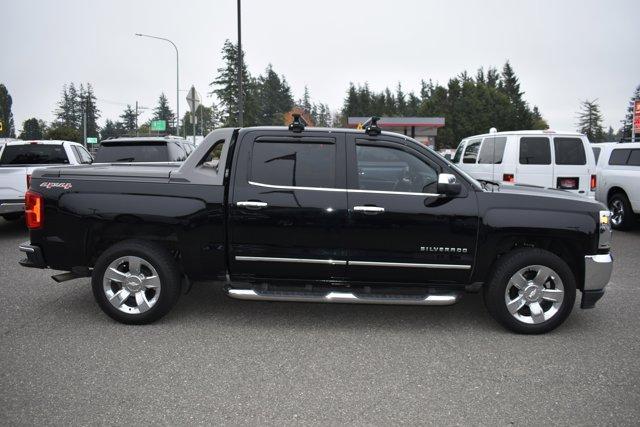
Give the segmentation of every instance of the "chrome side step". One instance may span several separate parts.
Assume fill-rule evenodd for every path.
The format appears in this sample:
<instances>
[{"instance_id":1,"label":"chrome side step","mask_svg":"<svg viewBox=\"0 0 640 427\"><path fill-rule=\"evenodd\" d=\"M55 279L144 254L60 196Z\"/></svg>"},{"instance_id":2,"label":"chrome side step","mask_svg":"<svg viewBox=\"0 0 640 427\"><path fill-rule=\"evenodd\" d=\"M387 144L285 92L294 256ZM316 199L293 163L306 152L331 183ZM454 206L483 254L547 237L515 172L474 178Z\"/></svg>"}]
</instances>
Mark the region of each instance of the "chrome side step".
<instances>
[{"instance_id":1,"label":"chrome side step","mask_svg":"<svg viewBox=\"0 0 640 427\"><path fill-rule=\"evenodd\" d=\"M247 288L238 288L226 287L225 291L229 297L242 300L271 301L304 302L342 303L363 304L409 305L451 305L457 302L460 296L460 293L414 295L363 294L344 291L315 292L295 291L258 290Z\"/></svg>"}]
</instances>

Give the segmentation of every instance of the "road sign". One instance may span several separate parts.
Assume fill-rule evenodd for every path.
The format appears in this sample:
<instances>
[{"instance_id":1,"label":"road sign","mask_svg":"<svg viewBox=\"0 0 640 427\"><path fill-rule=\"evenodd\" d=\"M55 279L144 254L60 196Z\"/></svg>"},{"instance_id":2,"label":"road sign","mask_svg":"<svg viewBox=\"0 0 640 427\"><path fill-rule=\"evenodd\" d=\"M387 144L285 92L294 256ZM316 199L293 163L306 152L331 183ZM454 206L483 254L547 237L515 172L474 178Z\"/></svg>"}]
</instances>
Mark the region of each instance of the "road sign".
<instances>
[{"instance_id":1,"label":"road sign","mask_svg":"<svg viewBox=\"0 0 640 427\"><path fill-rule=\"evenodd\" d=\"M188 93L186 98L191 111L193 113L195 112L200 104L201 100L201 98L198 92L196 91L194 86L192 86Z\"/></svg>"},{"instance_id":2,"label":"road sign","mask_svg":"<svg viewBox=\"0 0 640 427\"><path fill-rule=\"evenodd\" d=\"M155 121L151 121L150 130L152 131L156 131L160 132L162 131L166 131L166 124L167 124L166 120L153 120Z\"/></svg>"},{"instance_id":3,"label":"road sign","mask_svg":"<svg viewBox=\"0 0 640 427\"><path fill-rule=\"evenodd\" d=\"M97 144L98 142L98 141L97 137L87 137L86 139L86 143L89 144Z\"/></svg>"}]
</instances>

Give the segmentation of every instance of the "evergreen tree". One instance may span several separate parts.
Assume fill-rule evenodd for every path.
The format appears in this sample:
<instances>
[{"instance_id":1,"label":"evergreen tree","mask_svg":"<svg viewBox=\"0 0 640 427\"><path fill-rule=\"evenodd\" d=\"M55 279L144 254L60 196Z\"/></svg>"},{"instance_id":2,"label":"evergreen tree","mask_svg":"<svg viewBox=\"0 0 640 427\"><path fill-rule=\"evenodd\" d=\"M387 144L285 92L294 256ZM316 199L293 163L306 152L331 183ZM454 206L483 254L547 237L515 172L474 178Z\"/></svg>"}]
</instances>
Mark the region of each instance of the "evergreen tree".
<instances>
[{"instance_id":1,"label":"evergreen tree","mask_svg":"<svg viewBox=\"0 0 640 427\"><path fill-rule=\"evenodd\" d=\"M118 137L123 135L127 132L122 122L116 121L115 122L109 119L107 119L104 126L100 132L100 139L103 140L110 138Z\"/></svg>"},{"instance_id":2,"label":"evergreen tree","mask_svg":"<svg viewBox=\"0 0 640 427\"><path fill-rule=\"evenodd\" d=\"M624 138L631 138L632 134L633 119L634 109L634 104L635 100L640 100L640 85L638 85L635 90L634 93L630 99L627 109L626 117L621 121L623 127L620 129L621 137ZM636 141L640 140L640 135L636 135Z\"/></svg>"},{"instance_id":3,"label":"evergreen tree","mask_svg":"<svg viewBox=\"0 0 640 427\"><path fill-rule=\"evenodd\" d=\"M15 127L14 120L12 112L12 98L4 84L0 84L0 121L2 125L2 129L0 132L0 137L7 138L15 138Z\"/></svg>"},{"instance_id":4,"label":"evergreen tree","mask_svg":"<svg viewBox=\"0 0 640 427\"><path fill-rule=\"evenodd\" d=\"M214 88L210 94L215 94L218 99L220 108L222 112L224 126L234 127L238 125L238 103L239 93L237 77L237 60L238 50L236 45L226 40L222 49L222 56L225 63L224 67L218 68L216 78L208 85ZM247 70L244 53L243 51L241 68L243 84L244 126L254 125L257 121L256 84L255 80L251 78Z\"/></svg>"},{"instance_id":5,"label":"evergreen tree","mask_svg":"<svg viewBox=\"0 0 640 427\"><path fill-rule=\"evenodd\" d=\"M131 105L127 104L126 108L120 116L121 121L124 129L129 132L135 132L137 129L137 121L136 112Z\"/></svg>"},{"instance_id":6,"label":"evergreen tree","mask_svg":"<svg viewBox=\"0 0 640 427\"><path fill-rule=\"evenodd\" d=\"M524 92L521 92L519 80L516 75L508 60L504 65L502 73L502 78L500 81L499 88L509 99L513 107L511 110L510 119L505 130L512 130L531 129L533 122L531 114L527 105L523 98Z\"/></svg>"},{"instance_id":7,"label":"evergreen tree","mask_svg":"<svg viewBox=\"0 0 640 427\"><path fill-rule=\"evenodd\" d=\"M611 142L612 142L616 141L617 137L617 136L612 126L609 126L609 127L605 135L604 136L604 141Z\"/></svg>"},{"instance_id":8,"label":"evergreen tree","mask_svg":"<svg viewBox=\"0 0 640 427\"><path fill-rule=\"evenodd\" d=\"M19 138L23 140L39 140L44 139L44 135L46 130L46 124L41 120L35 118L31 118L24 121L22 126L22 130L20 134Z\"/></svg>"},{"instance_id":9,"label":"evergreen tree","mask_svg":"<svg viewBox=\"0 0 640 427\"><path fill-rule=\"evenodd\" d=\"M547 121L543 118L537 106L534 106L532 113L532 125L531 129L538 130L544 130L549 128Z\"/></svg>"},{"instance_id":10,"label":"evergreen tree","mask_svg":"<svg viewBox=\"0 0 640 427\"><path fill-rule=\"evenodd\" d=\"M78 128L81 133L83 132L84 120L84 115L86 115L86 133L88 137L97 137L99 132L99 127L97 123L98 118L100 118L100 112L96 104L96 98L91 84L87 83L86 90L81 83L78 98L78 111L79 113Z\"/></svg>"},{"instance_id":11,"label":"evergreen tree","mask_svg":"<svg viewBox=\"0 0 640 427\"><path fill-rule=\"evenodd\" d=\"M406 116L407 114L407 105L405 95L402 89L401 83L398 83L397 87L396 96L396 111L397 115L402 116Z\"/></svg>"},{"instance_id":12,"label":"evergreen tree","mask_svg":"<svg viewBox=\"0 0 640 427\"><path fill-rule=\"evenodd\" d=\"M577 128L578 132L585 134L591 142L601 142L604 138L604 132L602 124L603 119L597 99L589 101L588 99L580 103L580 110L578 113L578 119Z\"/></svg>"},{"instance_id":13,"label":"evergreen tree","mask_svg":"<svg viewBox=\"0 0 640 427\"><path fill-rule=\"evenodd\" d=\"M159 97L157 106L154 110L153 120L165 120L167 123L167 132L172 135L175 131L175 127L171 125L173 125L175 120L175 116L169 105L168 100L164 93L161 93L160 97Z\"/></svg>"},{"instance_id":14,"label":"evergreen tree","mask_svg":"<svg viewBox=\"0 0 640 427\"><path fill-rule=\"evenodd\" d=\"M307 111L311 111L312 108L310 94L307 86L305 84L303 97L299 102L299 104Z\"/></svg>"},{"instance_id":15,"label":"evergreen tree","mask_svg":"<svg viewBox=\"0 0 640 427\"><path fill-rule=\"evenodd\" d=\"M259 76L257 80L257 97L258 115L256 124L261 125L283 125L283 114L291 109L294 104L290 88L284 77L280 78L269 63L264 75Z\"/></svg>"}]
</instances>

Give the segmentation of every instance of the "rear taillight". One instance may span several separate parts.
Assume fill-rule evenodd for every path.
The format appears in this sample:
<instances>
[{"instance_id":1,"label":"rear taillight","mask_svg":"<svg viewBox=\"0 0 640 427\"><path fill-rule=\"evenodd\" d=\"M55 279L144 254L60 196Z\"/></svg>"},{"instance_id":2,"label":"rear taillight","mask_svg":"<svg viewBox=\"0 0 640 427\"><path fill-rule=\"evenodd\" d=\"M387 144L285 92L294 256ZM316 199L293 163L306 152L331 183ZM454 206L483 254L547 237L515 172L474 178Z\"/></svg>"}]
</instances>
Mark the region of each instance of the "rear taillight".
<instances>
[{"instance_id":1,"label":"rear taillight","mask_svg":"<svg viewBox=\"0 0 640 427\"><path fill-rule=\"evenodd\" d=\"M29 174L27 174L26 177L27 191L30 187L31 183L31 175Z\"/></svg>"},{"instance_id":2,"label":"rear taillight","mask_svg":"<svg viewBox=\"0 0 640 427\"><path fill-rule=\"evenodd\" d=\"M25 214L26 224L29 229L37 229L42 227L43 223L43 197L38 193L28 190L25 195Z\"/></svg>"},{"instance_id":3,"label":"rear taillight","mask_svg":"<svg viewBox=\"0 0 640 427\"><path fill-rule=\"evenodd\" d=\"M597 186L597 179L596 175L591 175L590 184L590 189L591 191L595 191Z\"/></svg>"},{"instance_id":4,"label":"rear taillight","mask_svg":"<svg viewBox=\"0 0 640 427\"><path fill-rule=\"evenodd\" d=\"M557 188L560 189L573 190L577 190L579 187L579 178L575 177L565 177L563 178L557 178Z\"/></svg>"},{"instance_id":5,"label":"rear taillight","mask_svg":"<svg viewBox=\"0 0 640 427\"><path fill-rule=\"evenodd\" d=\"M504 182L513 183L515 182L515 179L514 174L503 174L503 180Z\"/></svg>"}]
</instances>

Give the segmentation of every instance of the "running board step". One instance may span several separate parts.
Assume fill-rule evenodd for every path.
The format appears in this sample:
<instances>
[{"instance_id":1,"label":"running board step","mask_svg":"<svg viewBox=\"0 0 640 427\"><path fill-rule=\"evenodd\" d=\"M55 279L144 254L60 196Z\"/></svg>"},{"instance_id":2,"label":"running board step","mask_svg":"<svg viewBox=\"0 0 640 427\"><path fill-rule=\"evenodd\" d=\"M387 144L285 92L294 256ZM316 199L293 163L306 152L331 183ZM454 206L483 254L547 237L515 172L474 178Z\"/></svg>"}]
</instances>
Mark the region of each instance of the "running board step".
<instances>
[{"instance_id":1,"label":"running board step","mask_svg":"<svg viewBox=\"0 0 640 427\"><path fill-rule=\"evenodd\" d=\"M408 305L451 305L456 303L460 297L459 293L417 295L362 294L342 291L316 292L292 291L258 290L247 288L238 288L226 287L225 291L229 297L242 300L271 301L304 302L342 303L363 304Z\"/></svg>"}]
</instances>

